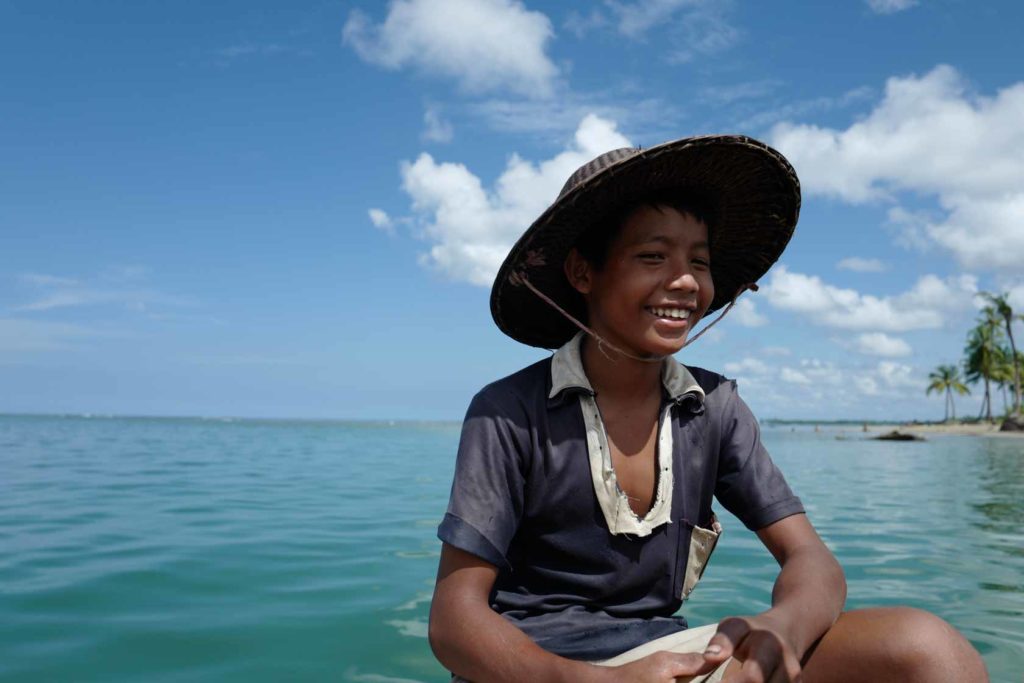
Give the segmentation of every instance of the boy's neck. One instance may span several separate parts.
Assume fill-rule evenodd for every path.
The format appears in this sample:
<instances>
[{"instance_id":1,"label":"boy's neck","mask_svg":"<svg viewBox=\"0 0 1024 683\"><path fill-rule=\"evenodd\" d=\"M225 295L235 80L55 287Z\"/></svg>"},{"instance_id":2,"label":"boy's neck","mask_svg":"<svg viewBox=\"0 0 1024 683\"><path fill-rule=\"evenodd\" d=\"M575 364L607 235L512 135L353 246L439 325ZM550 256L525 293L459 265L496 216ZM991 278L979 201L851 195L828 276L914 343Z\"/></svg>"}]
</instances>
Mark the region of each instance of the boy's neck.
<instances>
[{"instance_id":1,"label":"boy's neck","mask_svg":"<svg viewBox=\"0 0 1024 683\"><path fill-rule=\"evenodd\" d=\"M629 400L639 400L648 399L655 395L661 395L663 362L648 362L636 360L609 349L603 352L589 336L584 336L581 342L581 357L586 375L592 387L596 393L606 398Z\"/></svg>"}]
</instances>

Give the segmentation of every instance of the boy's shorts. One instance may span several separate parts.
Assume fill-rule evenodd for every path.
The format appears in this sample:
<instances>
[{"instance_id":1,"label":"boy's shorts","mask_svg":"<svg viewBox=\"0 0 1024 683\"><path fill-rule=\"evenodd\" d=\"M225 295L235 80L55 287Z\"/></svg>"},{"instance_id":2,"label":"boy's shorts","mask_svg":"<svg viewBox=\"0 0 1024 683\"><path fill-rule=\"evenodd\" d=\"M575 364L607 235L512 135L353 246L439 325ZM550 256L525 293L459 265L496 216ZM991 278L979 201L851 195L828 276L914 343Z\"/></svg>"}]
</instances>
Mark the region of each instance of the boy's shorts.
<instances>
[{"instance_id":1,"label":"boy's shorts","mask_svg":"<svg viewBox=\"0 0 1024 683\"><path fill-rule=\"evenodd\" d=\"M606 660L592 663L603 666L616 666L632 662L659 651L665 651L679 653L702 653L710 640L717 632L718 624L710 624L705 626L688 629L653 640ZM691 681L695 683L716 683L721 681L727 667L733 659L729 659L710 673L683 680ZM454 676L451 683L470 683L465 678Z\"/></svg>"}]
</instances>

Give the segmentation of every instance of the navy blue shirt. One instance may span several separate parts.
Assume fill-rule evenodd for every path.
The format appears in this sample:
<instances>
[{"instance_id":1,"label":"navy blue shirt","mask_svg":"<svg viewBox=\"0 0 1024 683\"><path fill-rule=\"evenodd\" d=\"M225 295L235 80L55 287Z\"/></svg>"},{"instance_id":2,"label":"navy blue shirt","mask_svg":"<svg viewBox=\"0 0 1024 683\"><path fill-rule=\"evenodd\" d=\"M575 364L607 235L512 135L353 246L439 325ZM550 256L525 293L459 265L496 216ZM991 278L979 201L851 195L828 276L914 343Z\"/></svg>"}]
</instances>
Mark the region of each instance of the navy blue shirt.
<instances>
[{"instance_id":1,"label":"navy blue shirt","mask_svg":"<svg viewBox=\"0 0 1024 683\"><path fill-rule=\"evenodd\" d=\"M579 394L583 387L571 387L552 395L551 357L485 387L473 399L464 422L449 507L437 533L441 540L495 565L500 570L490 598L491 607L552 653L589 662L609 658L653 639L687 628L685 617L675 614L681 606L694 527L711 527L713 497L754 531L804 509L761 444L757 422L737 393L734 381L698 368L689 368L689 376L702 390L666 397L671 433L673 487L669 520L644 536L611 533L595 492Z\"/></svg>"}]
</instances>

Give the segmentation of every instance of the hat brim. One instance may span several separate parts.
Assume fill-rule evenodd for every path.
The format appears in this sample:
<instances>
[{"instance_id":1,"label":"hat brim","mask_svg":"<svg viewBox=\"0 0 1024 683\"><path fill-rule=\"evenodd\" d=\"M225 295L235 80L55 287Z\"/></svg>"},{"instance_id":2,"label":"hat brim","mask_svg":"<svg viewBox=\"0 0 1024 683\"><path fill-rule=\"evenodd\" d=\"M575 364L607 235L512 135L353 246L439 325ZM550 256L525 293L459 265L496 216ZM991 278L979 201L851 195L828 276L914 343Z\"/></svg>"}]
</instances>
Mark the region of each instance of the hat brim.
<instances>
[{"instance_id":1,"label":"hat brim","mask_svg":"<svg viewBox=\"0 0 1024 683\"><path fill-rule=\"evenodd\" d=\"M795 170L779 152L756 140L742 136L706 136L677 140L643 150L603 169L558 198L521 236L500 267L492 289L490 303L493 320L504 333L526 345L557 349L577 333L574 325L520 282L520 275L580 320L586 320L585 302L564 276L563 262L583 231L646 195L678 192L681 199L696 199L709 208L713 219L709 237L715 294L709 313L730 302L744 284L756 283L779 257L793 234L800 211L800 189Z\"/></svg>"}]
</instances>

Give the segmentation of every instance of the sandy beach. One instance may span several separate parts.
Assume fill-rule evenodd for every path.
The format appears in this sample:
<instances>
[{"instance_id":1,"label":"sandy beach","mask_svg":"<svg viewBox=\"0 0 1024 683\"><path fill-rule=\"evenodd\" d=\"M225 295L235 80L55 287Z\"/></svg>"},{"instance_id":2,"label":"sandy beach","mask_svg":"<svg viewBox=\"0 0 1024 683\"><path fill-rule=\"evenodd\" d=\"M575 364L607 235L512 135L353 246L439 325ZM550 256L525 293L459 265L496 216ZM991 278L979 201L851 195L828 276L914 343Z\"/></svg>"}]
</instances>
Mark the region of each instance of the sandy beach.
<instances>
[{"instance_id":1,"label":"sandy beach","mask_svg":"<svg viewBox=\"0 0 1024 683\"><path fill-rule=\"evenodd\" d=\"M1024 432L999 432L1001 422L989 423L985 422L971 423L952 423L906 423L890 426L870 426L869 431L877 434L884 433L897 429L902 433L908 433L921 436L936 435L951 435L984 436L1015 438L1024 438Z\"/></svg>"}]
</instances>

